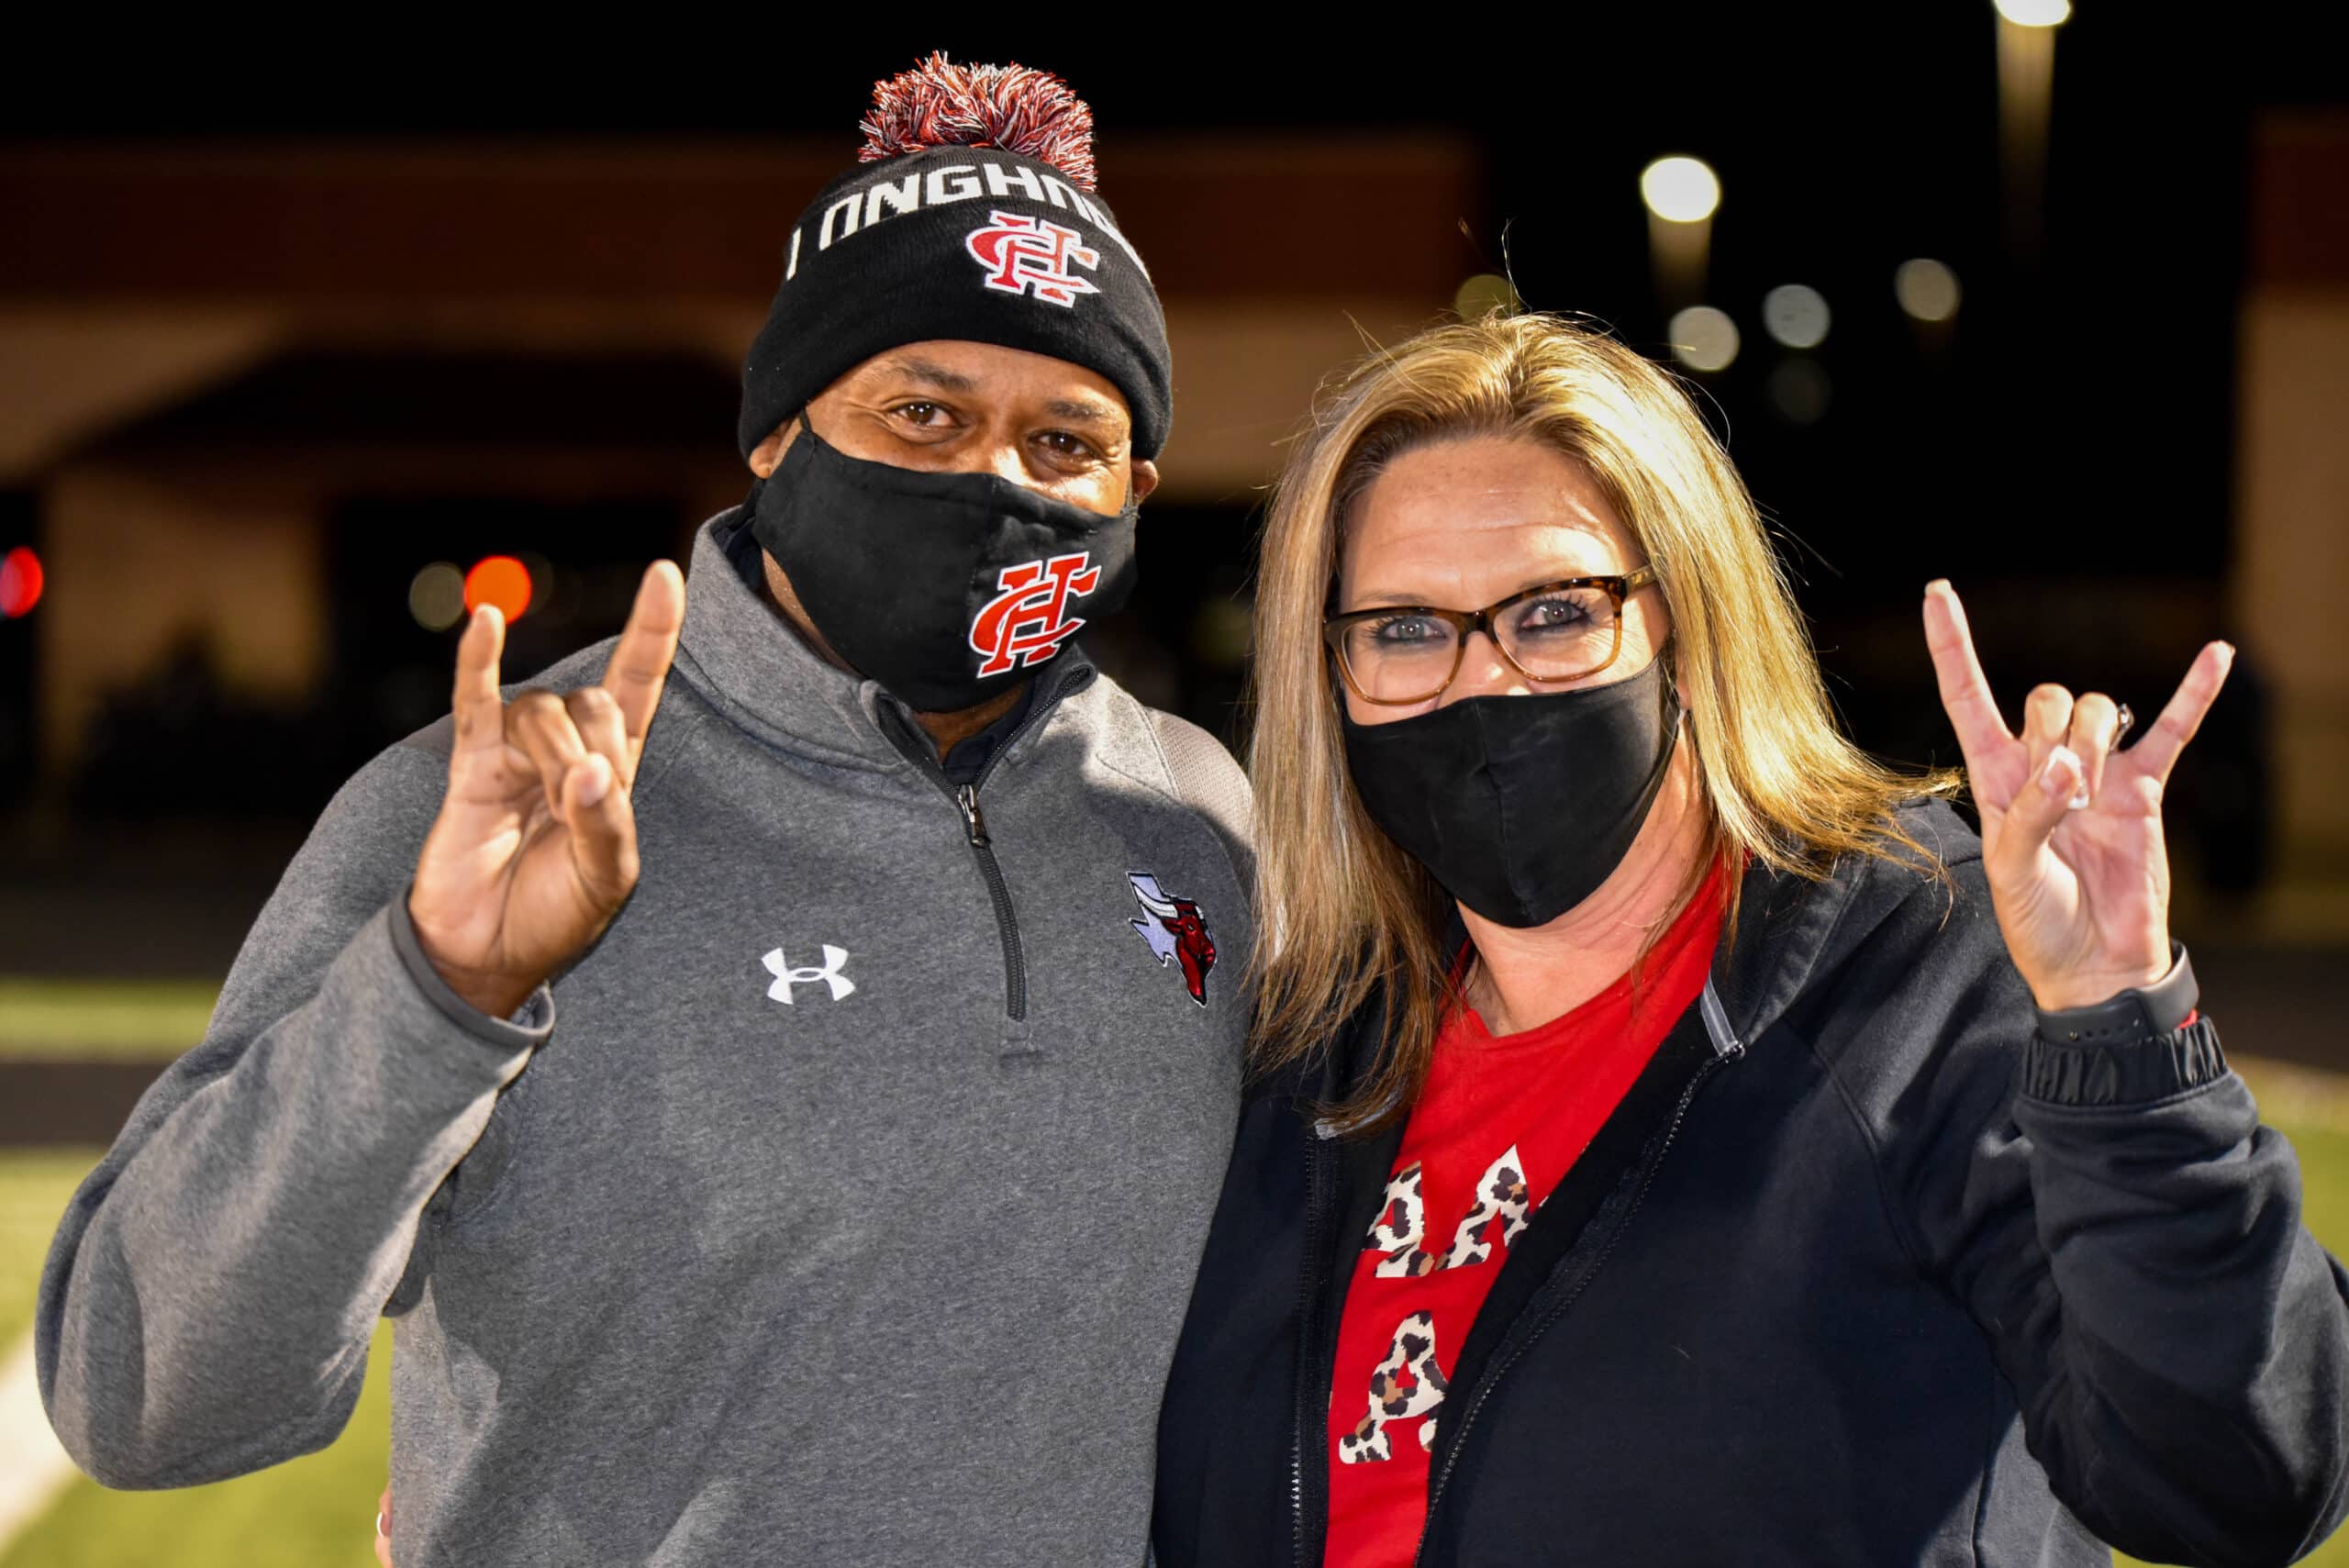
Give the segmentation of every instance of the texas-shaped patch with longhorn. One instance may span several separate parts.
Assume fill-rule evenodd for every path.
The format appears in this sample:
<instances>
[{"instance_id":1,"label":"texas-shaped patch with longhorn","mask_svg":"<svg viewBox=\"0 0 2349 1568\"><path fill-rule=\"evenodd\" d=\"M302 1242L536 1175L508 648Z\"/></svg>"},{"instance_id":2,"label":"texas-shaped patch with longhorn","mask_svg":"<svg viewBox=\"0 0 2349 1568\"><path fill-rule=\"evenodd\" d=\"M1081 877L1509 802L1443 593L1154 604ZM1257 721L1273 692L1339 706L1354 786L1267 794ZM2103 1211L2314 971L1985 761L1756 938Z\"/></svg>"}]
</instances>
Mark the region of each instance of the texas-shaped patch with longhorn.
<instances>
[{"instance_id":1,"label":"texas-shaped patch with longhorn","mask_svg":"<svg viewBox=\"0 0 2349 1568\"><path fill-rule=\"evenodd\" d=\"M1145 940L1162 968L1177 962L1191 997L1201 1006L1207 1006L1206 981L1216 961L1217 951L1204 914L1195 901L1163 890L1153 873L1129 873L1129 883L1146 915L1128 922Z\"/></svg>"}]
</instances>

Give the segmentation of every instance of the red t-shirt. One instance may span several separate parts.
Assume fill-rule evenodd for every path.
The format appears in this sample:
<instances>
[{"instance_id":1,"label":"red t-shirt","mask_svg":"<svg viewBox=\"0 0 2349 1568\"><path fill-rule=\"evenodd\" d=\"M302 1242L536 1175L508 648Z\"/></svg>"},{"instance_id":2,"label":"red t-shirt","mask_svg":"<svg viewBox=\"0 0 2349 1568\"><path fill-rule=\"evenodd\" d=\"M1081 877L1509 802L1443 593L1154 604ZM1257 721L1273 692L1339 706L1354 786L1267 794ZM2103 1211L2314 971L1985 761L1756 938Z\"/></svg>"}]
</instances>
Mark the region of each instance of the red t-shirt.
<instances>
[{"instance_id":1,"label":"red t-shirt","mask_svg":"<svg viewBox=\"0 0 2349 1568\"><path fill-rule=\"evenodd\" d=\"M1495 1038L1474 1009L1457 1009L1442 1029L1426 1086L1410 1114L1381 1212L1356 1262L1341 1324L1327 1428L1330 1502L1326 1560L1333 1568L1388 1568L1411 1562L1425 1522L1431 1445L1449 1373L1513 1241L1618 1106L1670 1029L1701 992L1721 924L1721 875L1718 867L1649 955L1635 1010L1630 974L1564 1016L1523 1033Z\"/></svg>"}]
</instances>

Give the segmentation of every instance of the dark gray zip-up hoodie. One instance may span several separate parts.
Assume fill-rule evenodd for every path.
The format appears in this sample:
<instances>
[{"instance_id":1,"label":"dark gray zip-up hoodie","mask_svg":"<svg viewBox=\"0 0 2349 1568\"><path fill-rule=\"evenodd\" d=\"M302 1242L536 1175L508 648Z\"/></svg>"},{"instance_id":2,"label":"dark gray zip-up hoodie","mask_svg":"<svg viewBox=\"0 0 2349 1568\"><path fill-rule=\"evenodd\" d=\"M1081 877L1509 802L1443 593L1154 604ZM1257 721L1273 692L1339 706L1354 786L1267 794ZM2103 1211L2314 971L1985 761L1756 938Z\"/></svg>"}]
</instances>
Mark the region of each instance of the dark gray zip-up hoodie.
<instances>
[{"instance_id":1,"label":"dark gray zip-up hoodie","mask_svg":"<svg viewBox=\"0 0 2349 1568\"><path fill-rule=\"evenodd\" d=\"M350 1418L376 1315L394 1315L394 1551L400 1564L1140 1563L1149 1524L1155 1411L1231 1139L1245 1020L1247 787L1236 764L1203 731L1144 708L1072 655L1041 668L1038 698L977 785L975 827L892 698L816 659L726 559L727 516L697 539L680 651L637 777L641 884L605 937L510 1021L484 1019L446 991L417 951L404 891L445 786L446 721L379 756L330 805L247 940L203 1042L155 1084L65 1216L42 1283L37 1333L40 1386L62 1443L92 1475L117 1487L183 1486L255 1470L328 1444ZM1195 904L1217 953L1195 1000L1174 929L1144 906L1135 878L1159 901ZM599 677L608 643L531 683L562 690Z\"/></svg>"}]
</instances>

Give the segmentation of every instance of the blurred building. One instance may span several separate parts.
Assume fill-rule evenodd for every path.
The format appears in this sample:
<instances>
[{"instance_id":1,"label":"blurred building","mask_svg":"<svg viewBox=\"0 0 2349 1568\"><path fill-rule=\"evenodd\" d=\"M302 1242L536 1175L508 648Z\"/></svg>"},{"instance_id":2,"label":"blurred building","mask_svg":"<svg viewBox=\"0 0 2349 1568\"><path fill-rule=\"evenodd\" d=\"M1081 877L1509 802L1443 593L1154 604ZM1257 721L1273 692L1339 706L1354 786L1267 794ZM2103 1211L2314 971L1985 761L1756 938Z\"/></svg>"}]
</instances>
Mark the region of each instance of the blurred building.
<instances>
[{"instance_id":1,"label":"blurred building","mask_svg":"<svg viewBox=\"0 0 2349 1568\"><path fill-rule=\"evenodd\" d=\"M2229 593L2241 642L2264 676L2271 706L2277 869L2273 921L2285 931L2319 930L2335 940L2349 939L2349 114L2288 110L2263 117L2254 132L2247 280L2241 312L2235 548Z\"/></svg>"},{"instance_id":2,"label":"blurred building","mask_svg":"<svg viewBox=\"0 0 2349 1568\"><path fill-rule=\"evenodd\" d=\"M1181 28L1144 62L1110 44L1049 53L1103 113L1103 189L1163 287L1175 353L1177 412L1134 605L1091 634L1097 654L1143 699L1237 732L1255 509L1319 383L1365 346L1484 302L1586 312L1666 361L1689 299L1732 329L1731 359L1677 361L1770 519L1845 720L1865 745L1903 762L1955 761L1916 622L1918 586L1945 573L1967 595L1994 686L2011 708L2041 679L2112 691L2148 718L2203 639L2232 637L2244 657L2176 781L2174 806L2186 896L2219 892L2237 937L2349 940L2349 628L2334 606L2349 575L2349 117L2269 105L2261 68L2221 48L2253 27L2188 34L2143 8L2083 5L2042 63L2041 163L2020 183L1988 5L1879 13L1859 54L1844 19L1591 17L1574 47L1487 50L1428 67L1383 41L1235 61L1220 39ZM493 73L468 103L390 96L351 109L341 83L275 81L247 101L213 84L95 101L0 150L0 851L72 840L39 889L0 901L0 940L161 906L155 884L73 906L90 862L158 822L304 824L360 760L445 706L451 581L491 555L522 562L534 597L510 640L516 676L617 627L637 571L748 487L731 434L738 365L776 283L789 219L852 154L846 133L863 82L917 51L871 43L793 62L787 92L711 100L693 77L605 95ZM1701 269L1665 275L1637 176L1673 151L1704 153L1722 180ZM189 898L233 940L283 856L190 849ZM6 551L37 550L43 596L29 615L7 616ZM1898 292L1902 267L1927 260L1949 289L1940 315ZM2197 91L2173 93L2181 50L2193 52ZM226 865L256 884L217 899Z\"/></svg>"},{"instance_id":3,"label":"blurred building","mask_svg":"<svg viewBox=\"0 0 2349 1568\"><path fill-rule=\"evenodd\" d=\"M520 675L617 627L644 562L684 552L695 524L741 497L750 478L731 443L738 366L781 273L780 236L850 149L834 139L479 144L129 145L0 150L0 202L13 233L0 258L0 487L46 569L44 601L0 643L0 688L21 711L8 785L94 812L308 813L371 751L443 711L453 616L421 573L507 554L529 563L535 597L515 627L509 673ZM1481 222L1486 178L1475 149L1458 138L1359 136L1119 143L1104 187L1160 281L1177 358L1179 417L1145 532L1145 596L1104 635L1104 651L1149 696L1218 723L1227 716L1246 648L1240 594L1248 515L1321 378L1375 336L1406 333L1445 309L1470 264L1460 225Z\"/></svg>"}]
</instances>

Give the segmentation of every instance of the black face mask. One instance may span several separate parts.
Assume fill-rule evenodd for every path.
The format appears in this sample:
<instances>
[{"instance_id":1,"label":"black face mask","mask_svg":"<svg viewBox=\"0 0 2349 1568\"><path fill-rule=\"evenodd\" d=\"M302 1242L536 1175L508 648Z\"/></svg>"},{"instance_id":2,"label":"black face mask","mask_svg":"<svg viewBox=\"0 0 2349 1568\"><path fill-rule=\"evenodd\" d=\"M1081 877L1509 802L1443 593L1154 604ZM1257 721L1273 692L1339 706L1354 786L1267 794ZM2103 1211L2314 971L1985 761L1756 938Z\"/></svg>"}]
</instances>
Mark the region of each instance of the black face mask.
<instances>
[{"instance_id":1,"label":"black face mask","mask_svg":"<svg viewBox=\"0 0 2349 1568\"><path fill-rule=\"evenodd\" d=\"M991 474L921 472L851 457L826 444L804 423L776 471L751 496L752 536L782 566L818 631L849 664L918 711L943 712L975 706L1054 657L1077 628L1122 606L1135 581L1135 502L1115 516L1096 513Z\"/></svg>"},{"instance_id":2,"label":"black face mask","mask_svg":"<svg viewBox=\"0 0 2349 1568\"><path fill-rule=\"evenodd\" d=\"M1659 657L1639 673L1613 684L1548 695L1470 697L1423 715L1381 724L1343 723L1346 752L1354 786L1373 819L1464 906L1497 924L1520 929L1545 924L1586 900L1621 863L1663 784L1678 729L1679 706Z\"/></svg>"}]
</instances>

